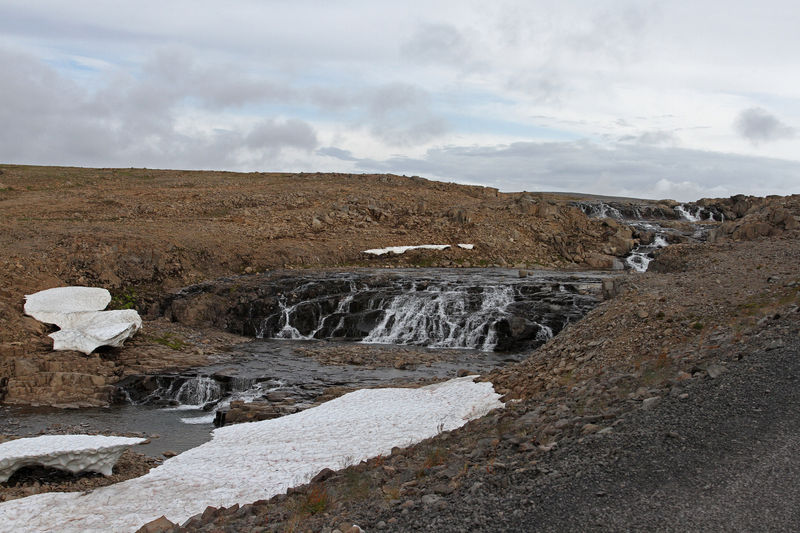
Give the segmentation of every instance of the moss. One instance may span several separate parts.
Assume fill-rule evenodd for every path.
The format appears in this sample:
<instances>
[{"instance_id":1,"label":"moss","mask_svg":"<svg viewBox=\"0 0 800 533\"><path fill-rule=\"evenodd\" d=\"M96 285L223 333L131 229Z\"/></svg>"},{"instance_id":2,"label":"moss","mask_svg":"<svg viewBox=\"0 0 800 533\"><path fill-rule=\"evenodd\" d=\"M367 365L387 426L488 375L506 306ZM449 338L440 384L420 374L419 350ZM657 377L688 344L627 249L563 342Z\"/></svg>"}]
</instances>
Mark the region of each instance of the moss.
<instances>
[{"instance_id":1,"label":"moss","mask_svg":"<svg viewBox=\"0 0 800 533\"><path fill-rule=\"evenodd\" d=\"M160 336L154 336L149 339L156 343L170 348L174 350L179 351L183 350L186 346L186 342L181 338L171 333L165 333Z\"/></svg>"},{"instance_id":2,"label":"moss","mask_svg":"<svg viewBox=\"0 0 800 533\"><path fill-rule=\"evenodd\" d=\"M127 309L136 309L137 295L133 288L127 288L113 295L108 308L112 309L122 310Z\"/></svg>"}]
</instances>

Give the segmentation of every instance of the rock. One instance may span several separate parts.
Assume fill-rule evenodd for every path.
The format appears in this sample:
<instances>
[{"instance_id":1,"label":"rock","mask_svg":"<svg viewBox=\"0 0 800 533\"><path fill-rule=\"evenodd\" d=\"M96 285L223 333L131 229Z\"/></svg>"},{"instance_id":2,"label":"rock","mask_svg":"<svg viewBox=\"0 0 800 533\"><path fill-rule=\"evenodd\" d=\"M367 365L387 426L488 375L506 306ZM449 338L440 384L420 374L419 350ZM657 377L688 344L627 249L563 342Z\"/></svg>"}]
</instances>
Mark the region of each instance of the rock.
<instances>
[{"instance_id":1,"label":"rock","mask_svg":"<svg viewBox=\"0 0 800 533\"><path fill-rule=\"evenodd\" d=\"M174 457L178 455L178 453L172 450L168 450L164 452L162 452L162 455L167 458L169 458Z\"/></svg>"},{"instance_id":2,"label":"rock","mask_svg":"<svg viewBox=\"0 0 800 533\"><path fill-rule=\"evenodd\" d=\"M442 501L442 497L436 494L426 494L420 499L424 505L434 505Z\"/></svg>"},{"instance_id":3,"label":"rock","mask_svg":"<svg viewBox=\"0 0 800 533\"><path fill-rule=\"evenodd\" d=\"M311 483L320 483L325 481L334 475L335 473L334 471L328 468L325 468L312 478Z\"/></svg>"},{"instance_id":4,"label":"rock","mask_svg":"<svg viewBox=\"0 0 800 533\"><path fill-rule=\"evenodd\" d=\"M145 440L141 438L83 435L44 435L37 437L17 439L0 444L0 482L5 482L15 471L24 466L35 465L47 466L74 473L86 471L97 472L107 476L112 474L113 466L125 450Z\"/></svg>"},{"instance_id":5,"label":"rock","mask_svg":"<svg viewBox=\"0 0 800 533\"><path fill-rule=\"evenodd\" d=\"M782 340L778 339L769 343L766 348L767 351L770 351L784 347L784 343Z\"/></svg>"},{"instance_id":6,"label":"rock","mask_svg":"<svg viewBox=\"0 0 800 533\"><path fill-rule=\"evenodd\" d=\"M715 379L721 375L726 369L720 365L716 364L710 364L707 368L706 372L711 379Z\"/></svg>"},{"instance_id":7,"label":"rock","mask_svg":"<svg viewBox=\"0 0 800 533\"><path fill-rule=\"evenodd\" d=\"M147 523L137 530L136 533L162 533L170 531L177 525L168 520L164 515Z\"/></svg>"},{"instance_id":8,"label":"rock","mask_svg":"<svg viewBox=\"0 0 800 533\"><path fill-rule=\"evenodd\" d=\"M602 294L604 299L610 299L615 297L618 295L619 287L619 279L602 279Z\"/></svg>"},{"instance_id":9,"label":"rock","mask_svg":"<svg viewBox=\"0 0 800 533\"><path fill-rule=\"evenodd\" d=\"M598 269L613 270L615 266L615 261L619 260L611 255L594 253L586 254L585 260L585 264L591 268Z\"/></svg>"},{"instance_id":10,"label":"rock","mask_svg":"<svg viewBox=\"0 0 800 533\"><path fill-rule=\"evenodd\" d=\"M660 401L660 397L658 396L652 396L654 397L647 398L642 401L642 408L647 410L652 408Z\"/></svg>"},{"instance_id":11,"label":"rock","mask_svg":"<svg viewBox=\"0 0 800 533\"><path fill-rule=\"evenodd\" d=\"M581 433L585 435L586 434L588 434L596 432L600 429L600 426L596 424L590 423L586 423L582 428Z\"/></svg>"},{"instance_id":12,"label":"rock","mask_svg":"<svg viewBox=\"0 0 800 533\"><path fill-rule=\"evenodd\" d=\"M641 308L640 308L635 311L637 317L641 319L645 319L649 317L649 313L645 310Z\"/></svg>"}]
</instances>

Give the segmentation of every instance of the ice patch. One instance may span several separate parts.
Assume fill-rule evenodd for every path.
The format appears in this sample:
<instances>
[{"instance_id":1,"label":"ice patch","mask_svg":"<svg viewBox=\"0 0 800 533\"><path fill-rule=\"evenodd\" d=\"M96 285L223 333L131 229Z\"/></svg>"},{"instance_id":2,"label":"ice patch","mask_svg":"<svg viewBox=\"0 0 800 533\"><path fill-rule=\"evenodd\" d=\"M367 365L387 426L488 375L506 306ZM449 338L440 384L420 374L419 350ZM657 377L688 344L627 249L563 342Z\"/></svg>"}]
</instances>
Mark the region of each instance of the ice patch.
<instances>
[{"instance_id":1,"label":"ice patch","mask_svg":"<svg viewBox=\"0 0 800 533\"><path fill-rule=\"evenodd\" d=\"M60 287L45 290L27 296L24 308L25 313L42 322L57 325L61 330L48 335L54 340L53 350L74 350L89 354L100 346L120 346L141 328L142 322L136 310L124 310L102 311L111 301L110 293L106 289L86 287Z\"/></svg>"},{"instance_id":2,"label":"ice patch","mask_svg":"<svg viewBox=\"0 0 800 533\"><path fill-rule=\"evenodd\" d=\"M34 294L25 296L24 313L44 323L53 324L63 328L63 323L67 314L81 312L102 311L111 301L111 296L108 290L102 288L82 287L71 286L54 288L41 291Z\"/></svg>"},{"instance_id":3,"label":"ice patch","mask_svg":"<svg viewBox=\"0 0 800 533\"><path fill-rule=\"evenodd\" d=\"M141 438L83 435L45 435L37 437L17 439L0 444L0 482L5 482L17 470L25 466L38 465L52 467L74 473L86 471L100 472L104 475L111 475L113 466L126 449L145 440Z\"/></svg>"},{"instance_id":4,"label":"ice patch","mask_svg":"<svg viewBox=\"0 0 800 533\"><path fill-rule=\"evenodd\" d=\"M171 521L180 523L210 507L229 506L268 498L308 481L323 468L339 469L344 462L358 462L374 456L389 454L393 446L408 446L444 431L452 430L503 405L490 382L474 383L471 376L415 389L405 388L366 389L355 391L311 409L272 420L234 425L215 430L211 441L168 460L145 476L95 490L90 493L50 493L37 495L0 504L0 531L86 532L93 531L134 531L147 522L164 515Z\"/></svg>"},{"instance_id":5,"label":"ice patch","mask_svg":"<svg viewBox=\"0 0 800 533\"><path fill-rule=\"evenodd\" d=\"M449 245L417 245L413 246L392 246L384 248L364 250L363 253L380 256L388 253L401 254L405 253L407 251L417 249L444 250L451 247Z\"/></svg>"}]
</instances>

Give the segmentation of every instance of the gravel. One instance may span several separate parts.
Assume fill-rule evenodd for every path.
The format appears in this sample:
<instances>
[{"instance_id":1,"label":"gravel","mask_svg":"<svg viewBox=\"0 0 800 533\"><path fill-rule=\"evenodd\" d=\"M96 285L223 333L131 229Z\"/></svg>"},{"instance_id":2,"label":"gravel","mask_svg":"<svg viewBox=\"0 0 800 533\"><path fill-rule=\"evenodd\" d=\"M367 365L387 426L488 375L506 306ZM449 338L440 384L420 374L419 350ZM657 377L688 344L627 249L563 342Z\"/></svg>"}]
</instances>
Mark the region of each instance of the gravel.
<instances>
[{"instance_id":1,"label":"gravel","mask_svg":"<svg viewBox=\"0 0 800 533\"><path fill-rule=\"evenodd\" d=\"M512 472L482 473L463 483L476 489L456 491L434 510L424 506L415 508L412 514L394 514L398 522L388 524L389 515L363 518L359 524L367 530L378 521L386 522L390 531L576 531L800 531L800 435L800 336L800 313L770 323L745 343L749 353L740 360L728 363L726 372L694 379L647 409L634 409L609 431L569 440L531 464ZM774 335L782 334L782 346L775 348Z\"/></svg>"}]
</instances>

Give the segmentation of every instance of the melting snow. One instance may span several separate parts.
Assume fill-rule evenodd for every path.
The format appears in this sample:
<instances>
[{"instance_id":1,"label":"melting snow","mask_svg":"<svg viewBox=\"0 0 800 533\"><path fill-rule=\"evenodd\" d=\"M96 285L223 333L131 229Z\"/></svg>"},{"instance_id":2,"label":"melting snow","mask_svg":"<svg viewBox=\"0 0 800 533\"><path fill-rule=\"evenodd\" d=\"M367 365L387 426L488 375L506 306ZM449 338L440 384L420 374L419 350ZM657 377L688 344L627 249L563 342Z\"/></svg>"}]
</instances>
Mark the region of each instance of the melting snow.
<instances>
[{"instance_id":1,"label":"melting snow","mask_svg":"<svg viewBox=\"0 0 800 533\"><path fill-rule=\"evenodd\" d=\"M48 466L75 473L86 471L92 471L111 476L113 466L125 450L130 446L143 442L144 438L134 438L86 435L45 435L40 437L18 439L0 444L0 482L5 482L15 471L24 466L35 465Z\"/></svg>"},{"instance_id":2,"label":"melting snow","mask_svg":"<svg viewBox=\"0 0 800 533\"><path fill-rule=\"evenodd\" d=\"M42 322L56 325L61 329L49 335L54 341L53 350L76 350L88 354L98 347L103 345L120 346L141 328L142 324L141 318L135 310L124 310L102 311L111 301L110 293L106 289L86 287L60 287L41 291L27 296L24 308L25 313Z\"/></svg>"},{"instance_id":3,"label":"melting snow","mask_svg":"<svg viewBox=\"0 0 800 533\"><path fill-rule=\"evenodd\" d=\"M211 506L229 506L268 498L308 481L323 468L337 469L377 455L389 454L393 446L407 446L435 435L439 432L456 428L503 405L489 382L473 383L474 375L416 389L394 388L359 390L302 412L271 420L235 425L214 430L212 441L170 459L144 476L114 485L96 489L90 493L50 493L37 495L0 504L0 531L86 532L91 531L132 531L163 514L173 522L181 522Z\"/></svg>"},{"instance_id":4,"label":"melting snow","mask_svg":"<svg viewBox=\"0 0 800 533\"><path fill-rule=\"evenodd\" d=\"M375 255L383 255L389 253L402 254L409 250L418 249L443 250L451 247L448 245L417 245L415 246L392 246L384 248L364 250L363 253Z\"/></svg>"},{"instance_id":5,"label":"melting snow","mask_svg":"<svg viewBox=\"0 0 800 533\"><path fill-rule=\"evenodd\" d=\"M383 248L364 250L363 253L374 255L383 255L389 253L402 254L409 250L417 249L444 250L451 247L448 245L438 245L429 244L425 245L403 246L391 246ZM470 250L474 248L474 244L458 244L457 246L463 249Z\"/></svg>"}]
</instances>

